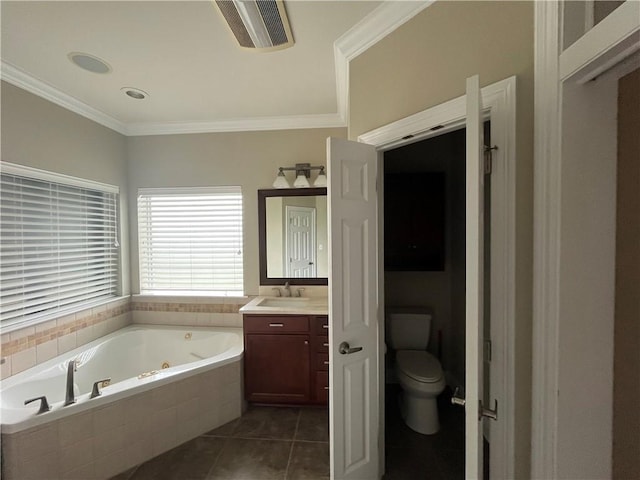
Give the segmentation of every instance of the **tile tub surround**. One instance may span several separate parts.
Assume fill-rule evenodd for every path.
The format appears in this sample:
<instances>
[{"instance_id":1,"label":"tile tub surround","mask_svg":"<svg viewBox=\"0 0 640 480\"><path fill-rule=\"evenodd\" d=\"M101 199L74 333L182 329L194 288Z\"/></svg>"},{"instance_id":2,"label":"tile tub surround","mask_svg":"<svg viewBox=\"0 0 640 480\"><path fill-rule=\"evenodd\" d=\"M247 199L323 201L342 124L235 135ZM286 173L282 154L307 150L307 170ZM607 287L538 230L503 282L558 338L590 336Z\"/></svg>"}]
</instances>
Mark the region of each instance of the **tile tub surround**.
<instances>
[{"instance_id":1,"label":"tile tub surround","mask_svg":"<svg viewBox=\"0 0 640 480\"><path fill-rule=\"evenodd\" d=\"M138 465L202 434L240 417L242 403L241 360L219 368L114 402L103 407L83 412L13 434L2 434L2 480L22 480L52 478L59 479L105 479Z\"/></svg>"},{"instance_id":2,"label":"tile tub surround","mask_svg":"<svg viewBox=\"0 0 640 480\"><path fill-rule=\"evenodd\" d=\"M2 334L1 354L3 361L1 365L1 378L4 379L99 338L131 324L130 301L129 297L123 297L108 303L72 314L67 315L38 324Z\"/></svg>"},{"instance_id":3,"label":"tile tub surround","mask_svg":"<svg viewBox=\"0 0 640 480\"><path fill-rule=\"evenodd\" d=\"M216 327L242 327L242 317L238 310L251 300L251 297L172 297L144 295L134 295L131 302L132 322L136 324L145 324L191 326Z\"/></svg>"}]
</instances>

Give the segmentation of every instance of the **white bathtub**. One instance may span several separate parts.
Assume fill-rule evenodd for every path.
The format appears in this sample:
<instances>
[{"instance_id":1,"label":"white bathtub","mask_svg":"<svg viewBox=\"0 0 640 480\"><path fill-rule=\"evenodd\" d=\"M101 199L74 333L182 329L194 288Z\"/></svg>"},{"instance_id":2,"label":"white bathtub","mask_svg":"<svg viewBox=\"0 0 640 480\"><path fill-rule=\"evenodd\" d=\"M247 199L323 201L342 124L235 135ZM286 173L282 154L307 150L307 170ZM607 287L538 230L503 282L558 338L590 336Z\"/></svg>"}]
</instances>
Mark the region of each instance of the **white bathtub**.
<instances>
[{"instance_id":1,"label":"white bathtub","mask_svg":"<svg viewBox=\"0 0 640 480\"><path fill-rule=\"evenodd\" d=\"M127 327L2 381L0 395L2 434L17 432L90 409L97 408L109 403L240 360L243 351L242 328L217 328L150 326ZM71 360L78 360L77 370L74 375L75 404L64 406L66 386L67 366ZM37 414L40 402L24 405L25 400L44 395L45 394L52 409L47 413ZM94 382L111 377L110 384L101 389L102 395L93 399L89 398Z\"/></svg>"}]
</instances>

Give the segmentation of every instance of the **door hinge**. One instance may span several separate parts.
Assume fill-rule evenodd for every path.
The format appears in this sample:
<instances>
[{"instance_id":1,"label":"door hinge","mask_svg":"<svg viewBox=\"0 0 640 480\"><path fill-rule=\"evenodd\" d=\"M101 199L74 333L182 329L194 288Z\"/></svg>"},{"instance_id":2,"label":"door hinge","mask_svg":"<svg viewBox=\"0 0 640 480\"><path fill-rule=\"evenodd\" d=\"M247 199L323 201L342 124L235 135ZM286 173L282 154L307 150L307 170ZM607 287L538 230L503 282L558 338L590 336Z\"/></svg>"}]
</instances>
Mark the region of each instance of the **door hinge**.
<instances>
[{"instance_id":1,"label":"door hinge","mask_svg":"<svg viewBox=\"0 0 640 480\"><path fill-rule=\"evenodd\" d=\"M484 343L484 361L490 363L492 359L492 344L491 340L485 340Z\"/></svg>"},{"instance_id":2,"label":"door hinge","mask_svg":"<svg viewBox=\"0 0 640 480\"><path fill-rule=\"evenodd\" d=\"M492 173L492 151L498 149L498 147L494 145L495 146L486 146L485 144L484 149L484 172L487 176L488 175Z\"/></svg>"}]
</instances>

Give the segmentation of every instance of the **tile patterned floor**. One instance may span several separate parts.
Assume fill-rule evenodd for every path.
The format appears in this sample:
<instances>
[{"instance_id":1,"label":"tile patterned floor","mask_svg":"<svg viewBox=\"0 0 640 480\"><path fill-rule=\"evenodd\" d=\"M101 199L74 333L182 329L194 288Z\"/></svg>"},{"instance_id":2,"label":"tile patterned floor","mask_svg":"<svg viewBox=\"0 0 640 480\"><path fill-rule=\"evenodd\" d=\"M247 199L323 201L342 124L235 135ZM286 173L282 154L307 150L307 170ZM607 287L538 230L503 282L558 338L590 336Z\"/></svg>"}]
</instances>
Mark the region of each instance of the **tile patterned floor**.
<instances>
[{"instance_id":1,"label":"tile patterned floor","mask_svg":"<svg viewBox=\"0 0 640 480\"><path fill-rule=\"evenodd\" d=\"M455 480L464 478L464 409L450 405L451 392L447 390L438 398L438 405L441 427L440 431L433 435L422 435L408 428L400 416L398 404L399 389L397 385L388 385L386 393L385 439L386 453L386 473L383 480Z\"/></svg>"},{"instance_id":2,"label":"tile patterned floor","mask_svg":"<svg viewBox=\"0 0 640 480\"><path fill-rule=\"evenodd\" d=\"M112 480L204 480L212 479L281 480L329 480L329 447L328 412L326 408L264 407L251 407L241 418L220 427L113 478Z\"/></svg>"},{"instance_id":3,"label":"tile patterned floor","mask_svg":"<svg viewBox=\"0 0 640 480\"><path fill-rule=\"evenodd\" d=\"M329 480L329 445L328 412L326 408L266 407L251 407L241 418L220 427L113 478L112 480L209 480L213 479L276 480ZM449 401L451 392L446 392L438 399L441 429L436 435L421 435L409 429L400 417L397 401L398 386L390 386L387 391L386 410L386 473L383 480L452 480L464 478L464 409L452 407Z\"/></svg>"}]
</instances>

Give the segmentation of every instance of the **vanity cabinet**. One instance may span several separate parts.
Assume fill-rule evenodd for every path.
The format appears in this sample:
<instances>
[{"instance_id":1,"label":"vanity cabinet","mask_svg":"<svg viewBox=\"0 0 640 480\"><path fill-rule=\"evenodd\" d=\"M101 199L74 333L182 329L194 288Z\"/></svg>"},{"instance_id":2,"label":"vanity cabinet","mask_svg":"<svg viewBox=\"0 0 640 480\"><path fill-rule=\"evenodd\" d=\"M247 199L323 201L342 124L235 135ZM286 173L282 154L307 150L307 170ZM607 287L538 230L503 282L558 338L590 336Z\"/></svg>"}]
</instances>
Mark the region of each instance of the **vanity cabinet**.
<instances>
[{"instance_id":1,"label":"vanity cabinet","mask_svg":"<svg viewBox=\"0 0 640 480\"><path fill-rule=\"evenodd\" d=\"M246 401L267 404L327 404L328 397L328 317L311 315L262 315L244 314L244 327L245 353L244 361L245 393Z\"/></svg>"}]
</instances>

